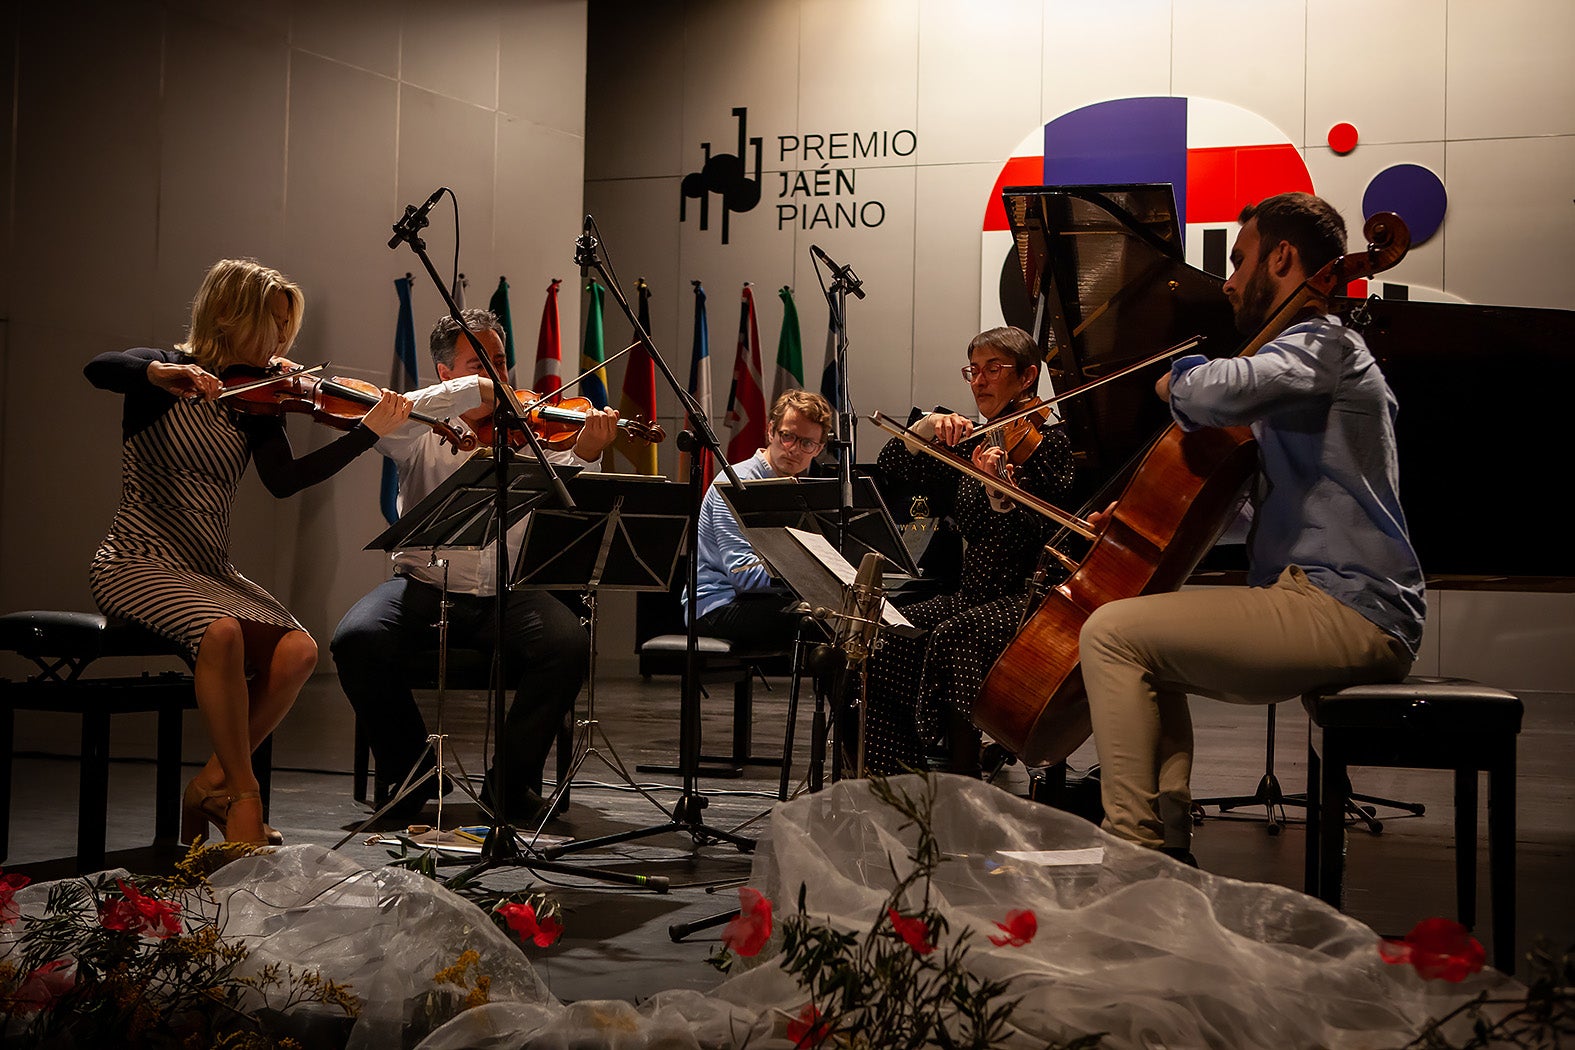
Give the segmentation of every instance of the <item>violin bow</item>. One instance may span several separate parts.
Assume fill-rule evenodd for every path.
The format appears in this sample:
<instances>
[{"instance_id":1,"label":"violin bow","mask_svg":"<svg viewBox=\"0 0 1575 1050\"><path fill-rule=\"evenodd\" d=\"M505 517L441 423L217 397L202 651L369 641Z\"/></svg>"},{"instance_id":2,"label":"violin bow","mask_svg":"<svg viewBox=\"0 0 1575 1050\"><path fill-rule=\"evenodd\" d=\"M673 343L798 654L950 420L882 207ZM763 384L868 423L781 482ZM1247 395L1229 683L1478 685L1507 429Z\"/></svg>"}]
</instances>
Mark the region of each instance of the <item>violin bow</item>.
<instances>
[{"instance_id":1,"label":"violin bow","mask_svg":"<svg viewBox=\"0 0 1575 1050\"><path fill-rule=\"evenodd\" d=\"M248 382L226 387L214 400L221 400L233 395L264 387L301 375L317 373L327 368L329 363L325 361L315 366L304 366L275 375Z\"/></svg>"},{"instance_id":2,"label":"violin bow","mask_svg":"<svg viewBox=\"0 0 1575 1050\"><path fill-rule=\"evenodd\" d=\"M1097 534L1093 526L1086 520L1061 509L1030 493L1015 484L981 470L969 460L918 435L877 410L868 418L879 427L896 436L911 439L910 448L917 448L980 482L989 488L1003 493L1006 497L1043 515L1091 541Z\"/></svg>"}]
</instances>

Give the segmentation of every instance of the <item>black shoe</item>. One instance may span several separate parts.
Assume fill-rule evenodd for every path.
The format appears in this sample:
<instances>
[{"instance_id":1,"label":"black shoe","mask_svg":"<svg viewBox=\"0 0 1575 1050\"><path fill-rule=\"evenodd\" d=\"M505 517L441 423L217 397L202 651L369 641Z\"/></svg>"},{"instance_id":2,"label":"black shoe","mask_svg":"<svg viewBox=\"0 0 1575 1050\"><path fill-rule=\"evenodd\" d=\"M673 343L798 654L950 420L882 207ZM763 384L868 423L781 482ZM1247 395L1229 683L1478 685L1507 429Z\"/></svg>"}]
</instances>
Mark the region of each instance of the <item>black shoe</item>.
<instances>
[{"instance_id":1,"label":"black shoe","mask_svg":"<svg viewBox=\"0 0 1575 1050\"><path fill-rule=\"evenodd\" d=\"M1161 847L1160 852L1171 858L1196 869L1199 865L1193 853L1188 849L1180 847Z\"/></svg>"},{"instance_id":2,"label":"black shoe","mask_svg":"<svg viewBox=\"0 0 1575 1050\"><path fill-rule=\"evenodd\" d=\"M548 802L537 791L526 788L511 799L504 817L516 828L533 828L548 820L556 819L561 814L561 807L548 816ZM493 804L490 780L484 783L480 796L481 804L496 816L497 812Z\"/></svg>"}]
</instances>

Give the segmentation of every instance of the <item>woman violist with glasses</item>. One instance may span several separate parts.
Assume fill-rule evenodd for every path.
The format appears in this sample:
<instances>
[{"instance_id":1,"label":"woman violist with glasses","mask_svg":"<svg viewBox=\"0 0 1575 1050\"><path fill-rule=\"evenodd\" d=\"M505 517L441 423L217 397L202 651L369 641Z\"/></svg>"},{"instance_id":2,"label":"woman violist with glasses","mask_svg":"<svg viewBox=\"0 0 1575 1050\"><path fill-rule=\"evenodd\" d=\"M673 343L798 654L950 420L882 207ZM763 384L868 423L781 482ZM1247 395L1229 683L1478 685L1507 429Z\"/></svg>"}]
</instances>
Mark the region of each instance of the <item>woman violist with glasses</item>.
<instances>
[{"instance_id":1,"label":"woman violist with glasses","mask_svg":"<svg viewBox=\"0 0 1575 1050\"><path fill-rule=\"evenodd\" d=\"M885 480L924 497L934 518L950 518L965 542L957 588L902 608L905 617L928 633L913 640L886 634L870 663L865 730L866 772L888 774L939 763L955 773L979 774L979 736L970 719L973 702L991 665L1018 630L1025 592L1055 523L1038 513L1004 498L939 459L908 448L908 439L894 437L881 449L877 464ZM1038 352L1031 337L1019 328L1003 327L982 332L969 343L962 377L968 382L976 411L972 416L940 409L919 418L909 429L921 439L932 440L969 459L977 467L1054 504L1071 490L1074 473L1072 449L1063 426L1049 421L1035 428L1030 454L1014 458L990 436L974 436L976 427L1016 409L1033 397L1039 375Z\"/></svg>"}]
</instances>

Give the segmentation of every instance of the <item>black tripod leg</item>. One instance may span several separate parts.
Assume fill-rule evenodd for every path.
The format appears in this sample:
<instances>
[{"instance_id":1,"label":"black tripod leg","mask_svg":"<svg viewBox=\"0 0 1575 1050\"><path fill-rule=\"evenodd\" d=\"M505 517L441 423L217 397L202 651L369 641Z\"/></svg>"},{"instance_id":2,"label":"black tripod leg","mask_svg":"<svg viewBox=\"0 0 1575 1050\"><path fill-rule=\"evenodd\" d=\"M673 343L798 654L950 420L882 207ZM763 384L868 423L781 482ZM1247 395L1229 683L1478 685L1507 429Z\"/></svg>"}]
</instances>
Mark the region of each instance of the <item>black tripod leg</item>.
<instances>
[{"instance_id":1,"label":"black tripod leg","mask_svg":"<svg viewBox=\"0 0 1575 1050\"><path fill-rule=\"evenodd\" d=\"M669 937L674 942L680 942L692 933L724 924L729 922L740 914L740 910L736 908L726 912L683 923L669 925Z\"/></svg>"}]
</instances>

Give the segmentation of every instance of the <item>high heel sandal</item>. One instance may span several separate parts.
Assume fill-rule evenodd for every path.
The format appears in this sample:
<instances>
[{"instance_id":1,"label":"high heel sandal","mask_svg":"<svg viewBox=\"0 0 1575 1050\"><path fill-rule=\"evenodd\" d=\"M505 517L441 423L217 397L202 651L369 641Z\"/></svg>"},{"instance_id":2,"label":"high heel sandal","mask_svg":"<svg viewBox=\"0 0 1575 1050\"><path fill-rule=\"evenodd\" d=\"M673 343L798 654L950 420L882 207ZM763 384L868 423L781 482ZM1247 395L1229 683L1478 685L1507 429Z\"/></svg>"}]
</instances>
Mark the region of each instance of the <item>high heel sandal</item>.
<instances>
[{"instance_id":1,"label":"high heel sandal","mask_svg":"<svg viewBox=\"0 0 1575 1050\"><path fill-rule=\"evenodd\" d=\"M260 799L260 793L255 791L233 794L227 791L204 791L194 778L187 786L183 795L181 841L188 844L205 835L210 824L223 836L227 836L228 813L234 803L252 799ZM283 845L283 835L264 822L264 845Z\"/></svg>"}]
</instances>

